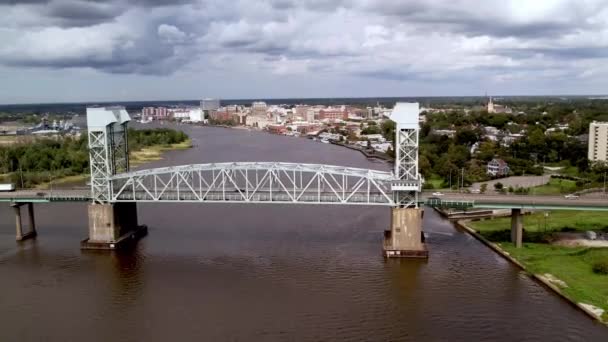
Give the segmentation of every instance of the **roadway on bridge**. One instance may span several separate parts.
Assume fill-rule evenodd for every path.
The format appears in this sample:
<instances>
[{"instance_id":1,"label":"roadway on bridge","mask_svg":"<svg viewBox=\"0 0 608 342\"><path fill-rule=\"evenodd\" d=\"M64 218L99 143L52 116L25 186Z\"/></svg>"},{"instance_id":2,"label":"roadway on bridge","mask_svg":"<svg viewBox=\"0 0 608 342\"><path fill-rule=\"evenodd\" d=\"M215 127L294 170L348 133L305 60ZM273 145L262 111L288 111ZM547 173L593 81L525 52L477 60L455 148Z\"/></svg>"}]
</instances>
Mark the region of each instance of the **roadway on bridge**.
<instances>
[{"instance_id":1,"label":"roadway on bridge","mask_svg":"<svg viewBox=\"0 0 608 342\"><path fill-rule=\"evenodd\" d=\"M446 193L441 196L433 196L431 192L424 192L420 194L420 203L426 203L430 197L439 199L447 206L459 202L475 208L511 208L544 209L608 210L608 198L599 198L596 196L586 195L573 199L568 199L561 195L524 195L452 193ZM86 201L90 200L90 190L80 188L78 189L42 190L22 190L11 192L4 192L0 193L0 202L71 202ZM199 201L191 200L188 202L201 202ZM216 200L210 200L207 202L213 202ZM215 193L213 194L219 196L219 194Z\"/></svg>"},{"instance_id":2,"label":"roadway on bridge","mask_svg":"<svg viewBox=\"0 0 608 342\"><path fill-rule=\"evenodd\" d=\"M430 198L439 198L443 202L453 201L458 202L469 201L474 202L474 207L479 208L506 208L547 209L575 209L582 210L587 209L591 210L602 209L608 210L608 199L594 196L587 196L583 195L578 198L570 199L566 198L562 195L525 195L503 194L481 194L459 193L446 193L441 196L434 196L429 192L423 192L419 197L426 202Z\"/></svg>"}]
</instances>

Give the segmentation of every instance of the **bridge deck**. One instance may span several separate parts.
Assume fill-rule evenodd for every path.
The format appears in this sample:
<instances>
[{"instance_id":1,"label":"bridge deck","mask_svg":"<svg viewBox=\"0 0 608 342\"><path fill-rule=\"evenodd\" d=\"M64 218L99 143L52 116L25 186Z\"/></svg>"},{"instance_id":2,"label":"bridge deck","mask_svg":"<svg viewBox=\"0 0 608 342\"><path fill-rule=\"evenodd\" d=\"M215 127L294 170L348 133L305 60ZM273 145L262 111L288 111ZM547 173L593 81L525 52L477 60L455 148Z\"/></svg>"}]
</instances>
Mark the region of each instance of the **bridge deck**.
<instances>
[{"instance_id":1,"label":"bridge deck","mask_svg":"<svg viewBox=\"0 0 608 342\"><path fill-rule=\"evenodd\" d=\"M422 193L417 204L422 205L452 208L508 209L515 208L545 210L581 210L608 211L608 199L581 197L577 199L566 199L562 196L493 195L449 193L439 197L435 197L428 193ZM36 203L55 202L86 202L91 201L90 191L81 189L67 190L41 190L37 191L27 190L0 193L0 202L32 202ZM156 200L151 198L142 192L136 192L136 202L143 202L147 203L160 202L209 203L247 203L239 193L230 190L224 193L215 191L209 192L206 197L200 199L187 192L183 192L178 195L176 191L168 192L162 199ZM295 204L335 204L391 206L381 193L371 193L369 198L364 194L355 193L347 203L341 203L332 191L323 191L321 195L321 201L318 201L318 193L304 194ZM255 197L254 203L294 204L292 198L284 194L273 193L271 200L269 191L260 191ZM132 194L117 198L116 202L133 202Z\"/></svg>"}]
</instances>

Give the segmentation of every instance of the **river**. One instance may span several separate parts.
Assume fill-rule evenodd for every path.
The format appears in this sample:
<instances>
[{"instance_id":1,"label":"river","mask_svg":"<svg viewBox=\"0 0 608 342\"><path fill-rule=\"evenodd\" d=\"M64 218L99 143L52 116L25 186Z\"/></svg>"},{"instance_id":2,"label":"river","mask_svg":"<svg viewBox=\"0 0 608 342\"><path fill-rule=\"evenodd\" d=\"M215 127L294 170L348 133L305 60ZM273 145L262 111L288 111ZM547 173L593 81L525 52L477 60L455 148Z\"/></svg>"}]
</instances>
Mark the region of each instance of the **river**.
<instances>
[{"instance_id":1,"label":"river","mask_svg":"<svg viewBox=\"0 0 608 342\"><path fill-rule=\"evenodd\" d=\"M6 205L0 207L0 341L385 341L608 341L608 329L594 321L534 281L466 233L460 231L432 210L426 210L423 224L431 257L427 260L384 260L381 253L382 232L389 225L389 209L372 207L209 204L148 204L139 206L139 221L149 226L149 235L139 242L134 251L113 253L81 251L78 243L86 236L86 204L36 204L38 239L15 244L13 211ZM389 170L388 164L370 161L356 151L302 139L233 129L181 126L193 137L194 149L169 152L164 160L145 165L150 167L208 162L243 161L275 161L320 163Z\"/></svg>"}]
</instances>

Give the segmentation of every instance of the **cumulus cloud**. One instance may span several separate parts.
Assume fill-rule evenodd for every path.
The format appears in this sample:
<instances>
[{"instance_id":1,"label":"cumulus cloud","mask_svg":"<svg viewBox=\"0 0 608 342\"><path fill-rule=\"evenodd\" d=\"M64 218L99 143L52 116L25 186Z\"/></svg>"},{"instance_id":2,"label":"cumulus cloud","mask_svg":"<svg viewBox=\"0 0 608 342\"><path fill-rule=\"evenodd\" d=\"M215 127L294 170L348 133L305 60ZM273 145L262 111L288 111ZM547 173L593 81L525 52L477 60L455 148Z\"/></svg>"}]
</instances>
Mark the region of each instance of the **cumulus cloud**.
<instances>
[{"instance_id":1,"label":"cumulus cloud","mask_svg":"<svg viewBox=\"0 0 608 342\"><path fill-rule=\"evenodd\" d=\"M157 32L159 37L165 42L171 44L184 42L187 37L186 33L185 33L175 26L165 24L161 24L158 28Z\"/></svg>"},{"instance_id":2,"label":"cumulus cloud","mask_svg":"<svg viewBox=\"0 0 608 342\"><path fill-rule=\"evenodd\" d=\"M108 73L170 75L181 70L221 70L230 78L236 77L236 72L278 75L320 73L337 80L355 77L409 83L440 80L457 84L459 80L510 83L539 79L561 80L573 76L589 79L607 74L608 43L608 4L601 0L512 0L497 2L474 0L443 1L439 0L351 0L234 0L134 0L30 0L22 1L0 0L0 64L12 67L63 68L86 68Z\"/></svg>"}]
</instances>

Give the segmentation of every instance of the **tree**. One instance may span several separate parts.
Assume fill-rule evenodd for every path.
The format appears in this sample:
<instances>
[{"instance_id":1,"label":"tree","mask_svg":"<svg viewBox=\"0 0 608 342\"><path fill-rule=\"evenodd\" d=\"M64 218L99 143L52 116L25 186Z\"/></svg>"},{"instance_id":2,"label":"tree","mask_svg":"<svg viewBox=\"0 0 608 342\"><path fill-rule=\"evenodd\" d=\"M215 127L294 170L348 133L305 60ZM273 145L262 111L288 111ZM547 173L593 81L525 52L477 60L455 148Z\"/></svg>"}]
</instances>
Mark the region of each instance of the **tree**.
<instances>
[{"instance_id":1,"label":"tree","mask_svg":"<svg viewBox=\"0 0 608 342\"><path fill-rule=\"evenodd\" d=\"M479 139L479 134L475 130L467 128L462 129L458 130L455 137L456 143L460 145L471 146L476 143Z\"/></svg>"},{"instance_id":2,"label":"tree","mask_svg":"<svg viewBox=\"0 0 608 342\"><path fill-rule=\"evenodd\" d=\"M480 191L482 194L486 192L487 190L487 183L483 183L482 185L481 183L480 190Z\"/></svg>"},{"instance_id":3,"label":"tree","mask_svg":"<svg viewBox=\"0 0 608 342\"><path fill-rule=\"evenodd\" d=\"M494 184L494 189L498 191L502 190L504 187L504 185L500 182L498 182Z\"/></svg>"}]
</instances>

